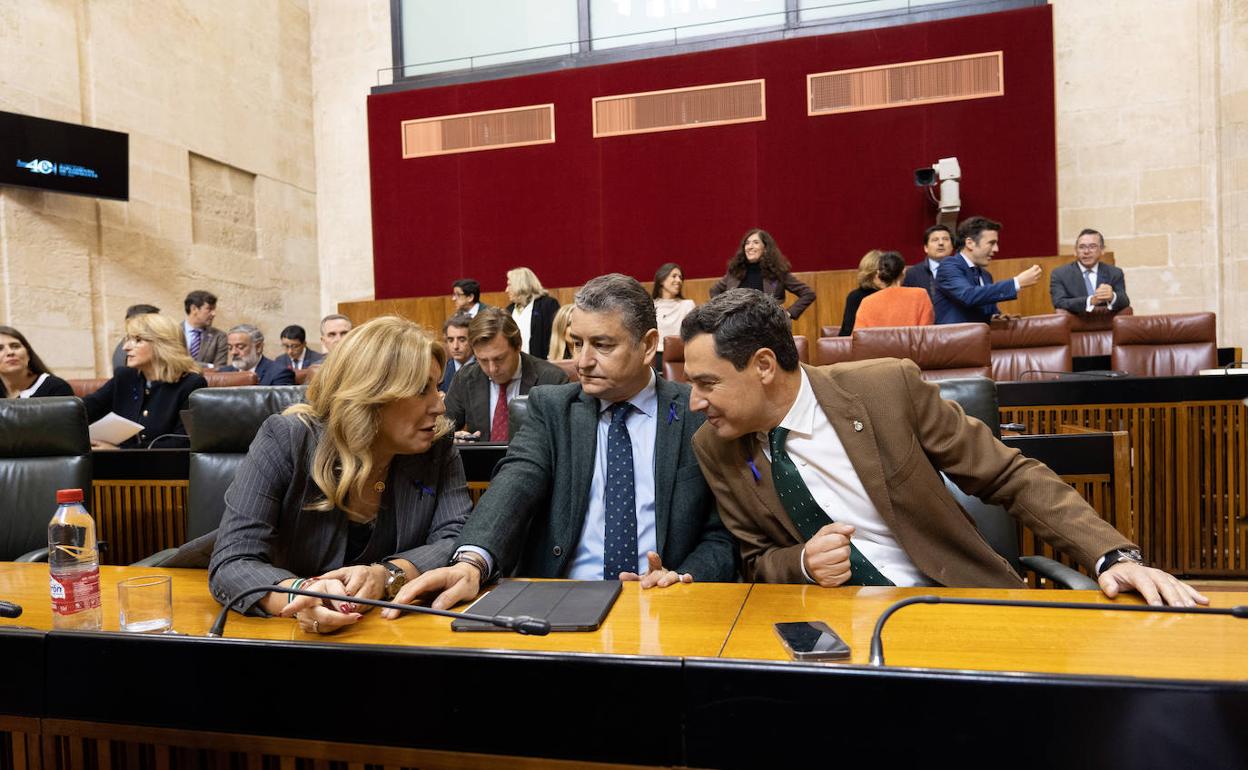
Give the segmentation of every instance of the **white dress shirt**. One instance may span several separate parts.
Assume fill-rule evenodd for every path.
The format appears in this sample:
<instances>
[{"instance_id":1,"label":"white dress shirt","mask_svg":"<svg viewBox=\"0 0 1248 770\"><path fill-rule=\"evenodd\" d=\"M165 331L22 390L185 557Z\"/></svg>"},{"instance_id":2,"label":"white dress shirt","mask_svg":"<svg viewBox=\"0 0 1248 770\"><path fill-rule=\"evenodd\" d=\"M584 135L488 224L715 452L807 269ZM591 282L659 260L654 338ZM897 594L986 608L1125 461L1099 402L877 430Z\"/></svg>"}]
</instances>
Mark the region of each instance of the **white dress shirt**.
<instances>
[{"instance_id":1,"label":"white dress shirt","mask_svg":"<svg viewBox=\"0 0 1248 770\"><path fill-rule=\"evenodd\" d=\"M519 394L522 374L523 362L522 358L517 366L512 378L509 382L506 389L508 405ZM489 416L492 422L497 404L499 391L498 385L491 380L489 382Z\"/></svg>"},{"instance_id":2,"label":"white dress shirt","mask_svg":"<svg viewBox=\"0 0 1248 770\"><path fill-rule=\"evenodd\" d=\"M534 303L531 301L522 308L517 306L512 312L512 316L520 330L522 339L521 346L522 351L532 354L530 346L532 331L532 324L531 320Z\"/></svg>"},{"instance_id":3,"label":"white dress shirt","mask_svg":"<svg viewBox=\"0 0 1248 770\"><path fill-rule=\"evenodd\" d=\"M46 372L39 375L31 386L18 392L17 398L22 399L26 399L31 398L41 385L46 381L49 376Z\"/></svg>"},{"instance_id":4,"label":"white dress shirt","mask_svg":"<svg viewBox=\"0 0 1248 770\"><path fill-rule=\"evenodd\" d=\"M816 400L806 372L802 369L799 392L796 400L780 425L790 431L784 446L815 501L829 516L829 520L851 525L856 529L850 539L860 552L885 576L899 586L920 586L933 584L911 561L871 501L837 433ZM760 432L757 437L770 461L771 457L768 435ZM804 576L809 580L802 557L800 562Z\"/></svg>"},{"instance_id":5,"label":"white dress shirt","mask_svg":"<svg viewBox=\"0 0 1248 770\"><path fill-rule=\"evenodd\" d=\"M1087 269L1080 265L1080 276L1084 283L1086 289L1089 273L1091 280L1091 284L1093 288L1086 299L1085 308L1086 312L1092 312L1094 308L1092 292L1099 286L1098 279L1098 274L1099 262L1091 268ZM1116 291L1111 296L1110 302L1107 309L1112 309L1116 299Z\"/></svg>"}]
</instances>

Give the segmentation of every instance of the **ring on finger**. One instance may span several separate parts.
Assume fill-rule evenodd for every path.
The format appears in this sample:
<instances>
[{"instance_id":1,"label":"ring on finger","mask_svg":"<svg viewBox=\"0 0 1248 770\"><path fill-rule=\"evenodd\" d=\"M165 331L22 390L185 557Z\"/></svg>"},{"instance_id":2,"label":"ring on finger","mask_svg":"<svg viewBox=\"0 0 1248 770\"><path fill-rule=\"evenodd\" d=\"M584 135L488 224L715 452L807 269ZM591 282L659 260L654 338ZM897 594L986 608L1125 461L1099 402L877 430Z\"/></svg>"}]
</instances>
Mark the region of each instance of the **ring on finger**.
<instances>
[{"instance_id":1,"label":"ring on finger","mask_svg":"<svg viewBox=\"0 0 1248 770\"><path fill-rule=\"evenodd\" d=\"M314 633L320 633L319 623L319 619L314 619L312 625Z\"/></svg>"}]
</instances>

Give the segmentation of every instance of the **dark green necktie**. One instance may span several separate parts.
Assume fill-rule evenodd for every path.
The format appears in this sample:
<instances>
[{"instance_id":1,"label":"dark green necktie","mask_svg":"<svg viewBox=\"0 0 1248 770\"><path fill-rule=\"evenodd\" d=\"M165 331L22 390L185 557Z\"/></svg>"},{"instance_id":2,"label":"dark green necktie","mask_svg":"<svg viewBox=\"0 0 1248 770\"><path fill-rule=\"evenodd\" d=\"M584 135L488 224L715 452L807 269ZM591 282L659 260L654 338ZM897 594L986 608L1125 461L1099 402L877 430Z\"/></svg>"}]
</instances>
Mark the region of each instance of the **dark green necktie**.
<instances>
[{"instance_id":1,"label":"dark green necktie","mask_svg":"<svg viewBox=\"0 0 1248 770\"><path fill-rule=\"evenodd\" d=\"M784 447L789 431L782 427L775 427L769 433L773 482L782 505L805 541L809 541L821 528L830 522L829 516L816 502ZM876 585L891 586L895 584L883 575L878 570L850 540L850 559L851 575L844 585Z\"/></svg>"}]
</instances>

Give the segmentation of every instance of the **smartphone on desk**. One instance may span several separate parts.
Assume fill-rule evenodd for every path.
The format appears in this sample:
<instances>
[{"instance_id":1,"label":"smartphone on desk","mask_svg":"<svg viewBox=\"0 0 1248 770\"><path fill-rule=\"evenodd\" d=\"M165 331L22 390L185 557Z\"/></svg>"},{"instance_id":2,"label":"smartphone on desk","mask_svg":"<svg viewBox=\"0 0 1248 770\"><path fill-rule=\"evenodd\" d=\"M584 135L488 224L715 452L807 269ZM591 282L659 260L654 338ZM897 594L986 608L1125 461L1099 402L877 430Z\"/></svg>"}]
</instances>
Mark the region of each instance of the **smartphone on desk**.
<instances>
[{"instance_id":1,"label":"smartphone on desk","mask_svg":"<svg viewBox=\"0 0 1248 770\"><path fill-rule=\"evenodd\" d=\"M851 652L850 647L826 623L819 621L808 622L789 622L775 623L774 627L782 643L793 659L803 661L849 659Z\"/></svg>"}]
</instances>

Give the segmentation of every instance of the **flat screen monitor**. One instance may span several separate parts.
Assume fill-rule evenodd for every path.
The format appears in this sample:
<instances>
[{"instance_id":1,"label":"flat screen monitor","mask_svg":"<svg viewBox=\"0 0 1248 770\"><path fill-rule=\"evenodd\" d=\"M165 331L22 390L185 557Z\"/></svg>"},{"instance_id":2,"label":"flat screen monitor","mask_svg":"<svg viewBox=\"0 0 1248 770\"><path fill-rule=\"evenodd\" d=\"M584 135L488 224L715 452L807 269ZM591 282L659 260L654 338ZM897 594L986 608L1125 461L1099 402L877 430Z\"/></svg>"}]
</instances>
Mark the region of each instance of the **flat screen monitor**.
<instances>
[{"instance_id":1,"label":"flat screen monitor","mask_svg":"<svg viewBox=\"0 0 1248 770\"><path fill-rule=\"evenodd\" d=\"M119 132L0 111L0 184L111 199L128 200L128 134Z\"/></svg>"}]
</instances>

